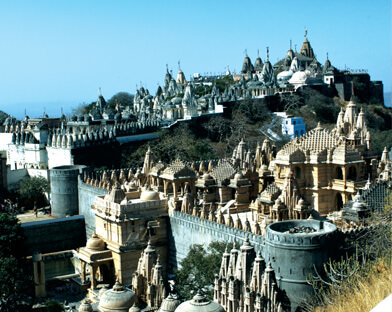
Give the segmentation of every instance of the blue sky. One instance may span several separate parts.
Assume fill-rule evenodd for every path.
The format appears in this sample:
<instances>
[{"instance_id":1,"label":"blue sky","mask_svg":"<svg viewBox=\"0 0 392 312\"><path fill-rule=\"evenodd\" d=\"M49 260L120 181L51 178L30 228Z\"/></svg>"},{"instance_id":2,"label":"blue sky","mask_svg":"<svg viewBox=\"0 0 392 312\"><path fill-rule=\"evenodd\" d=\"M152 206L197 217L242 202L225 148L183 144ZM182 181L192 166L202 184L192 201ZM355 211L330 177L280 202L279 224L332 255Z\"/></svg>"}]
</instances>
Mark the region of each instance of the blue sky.
<instances>
[{"instance_id":1,"label":"blue sky","mask_svg":"<svg viewBox=\"0 0 392 312\"><path fill-rule=\"evenodd\" d=\"M232 71L240 71L246 48L253 62L256 57L258 48L263 61L266 56L266 46L270 47L270 60L274 62L284 57L291 40L300 50L304 37L304 28L308 29L308 37L320 63L324 63L327 51L333 65L339 68L367 69L373 80L383 80L385 91L391 91L391 0L288 1L71 1L0 1L0 109L22 118L25 108L30 117L41 116L45 108L50 116L58 115L62 106L66 113L84 102L96 100L99 86L107 99L119 91L135 92L136 85L141 84L155 94L158 83L162 84L167 65L177 74L179 60L187 79L195 72L223 72L228 64Z\"/></svg>"}]
</instances>

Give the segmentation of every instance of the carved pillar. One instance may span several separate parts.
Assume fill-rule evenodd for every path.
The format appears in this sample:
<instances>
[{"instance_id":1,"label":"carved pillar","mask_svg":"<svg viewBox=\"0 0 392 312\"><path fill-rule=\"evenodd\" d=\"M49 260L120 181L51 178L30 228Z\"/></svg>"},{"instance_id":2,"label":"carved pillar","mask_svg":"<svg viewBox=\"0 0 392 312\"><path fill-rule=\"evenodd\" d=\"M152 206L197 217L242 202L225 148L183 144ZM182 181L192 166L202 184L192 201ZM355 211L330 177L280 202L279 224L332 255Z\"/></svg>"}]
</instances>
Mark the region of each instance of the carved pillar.
<instances>
[{"instance_id":1,"label":"carved pillar","mask_svg":"<svg viewBox=\"0 0 392 312\"><path fill-rule=\"evenodd\" d=\"M97 283L95 276L96 274L97 269L95 265L91 265L90 275L91 285L91 289L96 289Z\"/></svg>"},{"instance_id":2,"label":"carved pillar","mask_svg":"<svg viewBox=\"0 0 392 312\"><path fill-rule=\"evenodd\" d=\"M33 268L34 272L33 272L35 288L35 295L38 297L44 297L46 296L45 277L45 268L44 263L42 260L42 255L40 254L34 254L33 257Z\"/></svg>"},{"instance_id":3,"label":"carved pillar","mask_svg":"<svg viewBox=\"0 0 392 312\"><path fill-rule=\"evenodd\" d=\"M167 188L168 190L168 181L164 180L163 179L164 187L164 194L166 198L168 194L167 190L168 192Z\"/></svg>"},{"instance_id":4,"label":"carved pillar","mask_svg":"<svg viewBox=\"0 0 392 312\"><path fill-rule=\"evenodd\" d=\"M83 284L86 282L86 263L83 261L81 261L81 280Z\"/></svg>"},{"instance_id":5,"label":"carved pillar","mask_svg":"<svg viewBox=\"0 0 392 312\"><path fill-rule=\"evenodd\" d=\"M173 187L173 198L174 200L178 200L177 193L177 186L176 182L173 181L172 183Z\"/></svg>"}]
</instances>

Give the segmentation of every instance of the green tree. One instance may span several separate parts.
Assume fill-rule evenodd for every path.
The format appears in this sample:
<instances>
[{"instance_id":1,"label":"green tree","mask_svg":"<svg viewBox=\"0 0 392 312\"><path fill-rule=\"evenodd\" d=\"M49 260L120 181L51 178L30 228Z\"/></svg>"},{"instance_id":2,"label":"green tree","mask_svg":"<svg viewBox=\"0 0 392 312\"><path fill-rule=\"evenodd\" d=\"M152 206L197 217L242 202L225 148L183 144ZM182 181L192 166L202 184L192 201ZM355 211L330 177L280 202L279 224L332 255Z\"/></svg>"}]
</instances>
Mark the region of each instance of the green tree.
<instances>
[{"instance_id":1,"label":"green tree","mask_svg":"<svg viewBox=\"0 0 392 312\"><path fill-rule=\"evenodd\" d=\"M72 115L76 115L76 116L88 114L95 106L96 104L96 102L94 101L89 104L85 103L83 103L79 104L78 107L73 109L72 111Z\"/></svg>"},{"instance_id":2,"label":"green tree","mask_svg":"<svg viewBox=\"0 0 392 312\"><path fill-rule=\"evenodd\" d=\"M213 152L208 140L206 139L197 138L193 132L189 129L188 125L182 125L173 130L162 130L161 135L158 139L147 142L149 143L144 144L135 150L131 150L134 148L134 144L130 145L128 149L123 148L122 153L123 160L123 165L129 167L138 167L142 165L148 146L150 147L154 155L160 160L165 163L171 163L174 159L179 158L184 161L193 161L214 158Z\"/></svg>"},{"instance_id":3,"label":"green tree","mask_svg":"<svg viewBox=\"0 0 392 312\"><path fill-rule=\"evenodd\" d=\"M24 238L21 226L17 218L4 213L0 214L0 215L0 301L0 311L20 311L23 309L18 305L30 288L31 290L32 288L31 278L25 274L22 268L25 260L22 253L23 251L23 244Z\"/></svg>"},{"instance_id":4,"label":"green tree","mask_svg":"<svg viewBox=\"0 0 392 312\"><path fill-rule=\"evenodd\" d=\"M48 299L45 303L46 307L46 311L49 312L60 312L64 311L64 305L61 303L53 299Z\"/></svg>"},{"instance_id":5,"label":"green tree","mask_svg":"<svg viewBox=\"0 0 392 312\"><path fill-rule=\"evenodd\" d=\"M206 294L209 299L213 299L213 294L214 276L219 273L220 266L222 257L226 244L225 242L211 242L206 249L202 245L196 244L191 246L187 256L180 262L181 268L175 272L175 286L178 293L181 297L187 300L191 299L193 297L192 292L202 288L204 288Z\"/></svg>"},{"instance_id":6,"label":"green tree","mask_svg":"<svg viewBox=\"0 0 392 312\"><path fill-rule=\"evenodd\" d=\"M113 109L115 108L117 104L124 107L133 105L133 102L134 96L129 93L125 92L119 92L114 95L107 101L107 105L111 108Z\"/></svg>"},{"instance_id":7,"label":"green tree","mask_svg":"<svg viewBox=\"0 0 392 312\"><path fill-rule=\"evenodd\" d=\"M32 204L41 206L46 202L45 193L50 192L50 185L47 179L43 177L39 176L40 177L28 177L24 179L20 182L19 188L19 192L21 196L27 199L27 204Z\"/></svg>"}]
</instances>

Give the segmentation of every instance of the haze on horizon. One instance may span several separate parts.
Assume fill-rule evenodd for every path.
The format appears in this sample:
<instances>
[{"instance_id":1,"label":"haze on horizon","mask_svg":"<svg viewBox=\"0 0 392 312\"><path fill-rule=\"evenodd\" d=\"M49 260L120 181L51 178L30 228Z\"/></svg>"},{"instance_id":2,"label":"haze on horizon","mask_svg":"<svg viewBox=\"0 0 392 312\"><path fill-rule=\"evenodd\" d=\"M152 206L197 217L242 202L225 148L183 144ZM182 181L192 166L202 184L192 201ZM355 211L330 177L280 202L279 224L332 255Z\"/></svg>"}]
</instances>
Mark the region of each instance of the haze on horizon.
<instances>
[{"instance_id":1,"label":"haze on horizon","mask_svg":"<svg viewBox=\"0 0 392 312\"><path fill-rule=\"evenodd\" d=\"M59 115L63 106L66 114L82 103L89 103L97 98L99 86L106 100L119 91L134 93L137 85L147 87L154 95L158 84L163 85L166 66L176 75L179 61L187 79L196 72L223 73L228 65L231 71L240 72L245 49L254 63L258 49L263 62L266 57L266 46L270 48L270 61L274 63L285 56L291 39L293 48L300 49L304 38L304 30L308 29L308 37L319 62L324 64L327 52L332 63L336 68L366 69L373 80L383 80L385 92L391 92L391 37L391 0L368 1L357 0L318 2L310 5L308 1L301 0L291 4L287 1L212 1L82 1L37 1L0 3L0 38L2 45L0 64L0 109L19 118L23 117L25 109L29 117L38 117L45 111L51 116Z\"/></svg>"}]
</instances>

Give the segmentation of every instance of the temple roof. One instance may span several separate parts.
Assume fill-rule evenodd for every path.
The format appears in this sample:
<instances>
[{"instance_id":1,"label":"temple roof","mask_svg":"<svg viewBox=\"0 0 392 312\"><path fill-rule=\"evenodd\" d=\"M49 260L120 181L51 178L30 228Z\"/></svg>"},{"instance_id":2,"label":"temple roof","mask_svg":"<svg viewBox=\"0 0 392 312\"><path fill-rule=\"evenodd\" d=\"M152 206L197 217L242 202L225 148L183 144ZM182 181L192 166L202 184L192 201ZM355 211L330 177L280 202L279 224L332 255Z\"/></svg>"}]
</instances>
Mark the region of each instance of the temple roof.
<instances>
[{"instance_id":1,"label":"temple roof","mask_svg":"<svg viewBox=\"0 0 392 312\"><path fill-rule=\"evenodd\" d=\"M165 169L160 177L162 178L171 179L186 177L196 177L196 175L195 171L179 159L177 159L174 161Z\"/></svg>"},{"instance_id":2,"label":"temple roof","mask_svg":"<svg viewBox=\"0 0 392 312\"><path fill-rule=\"evenodd\" d=\"M237 171L230 163L226 161L222 161L221 164L217 165L211 172L210 175L215 179L217 183L225 181L230 179L234 176Z\"/></svg>"},{"instance_id":3,"label":"temple roof","mask_svg":"<svg viewBox=\"0 0 392 312\"><path fill-rule=\"evenodd\" d=\"M339 145L340 141L339 137L335 135L328 130L322 128L319 126L314 129L310 131L303 136L299 138L293 140L286 144L278 153L277 158L279 158L279 155L286 154L291 154L299 149L303 151L307 151L308 150L312 153L319 153L325 150L334 148Z\"/></svg>"}]
</instances>

